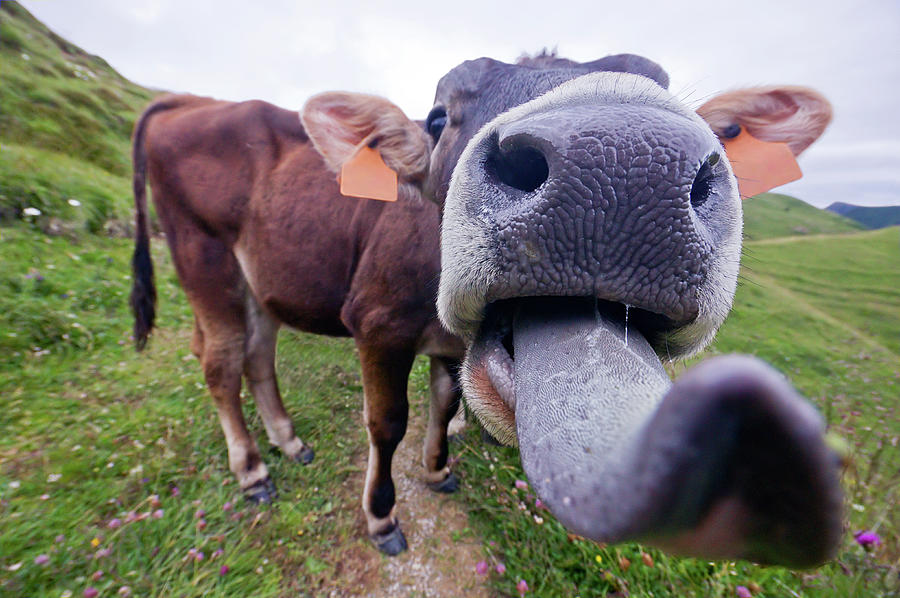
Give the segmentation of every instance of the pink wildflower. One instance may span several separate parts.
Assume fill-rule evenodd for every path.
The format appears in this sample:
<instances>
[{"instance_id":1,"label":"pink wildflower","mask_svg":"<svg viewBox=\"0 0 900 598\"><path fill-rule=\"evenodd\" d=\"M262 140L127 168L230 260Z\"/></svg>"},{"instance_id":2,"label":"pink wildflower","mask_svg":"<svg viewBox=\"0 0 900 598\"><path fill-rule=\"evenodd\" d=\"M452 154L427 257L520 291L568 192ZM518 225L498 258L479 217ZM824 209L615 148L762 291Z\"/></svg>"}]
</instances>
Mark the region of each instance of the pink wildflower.
<instances>
[{"instance_id":1,"label":"pink wildflower","mask_svg":"<svg viewBox=\"0 0 900 598\"><path fill-rule=\"evenodd\" d=\"M180 491L178 487L177 486L173 486L171 489L171 495L174 497L176 497L180 495Z\"/></svg>"},{"instance_id":2,"label":"pink wildflower","mask_svg":"<svg viewBox=\"0 0 900 598\"><path fill-rule=\"evenodd\" d=\"M855 533L854 537L857 543L868 551L872 546L877 546L881 544L881 539L877 533L866 530Z\"/></svg>"},{"instance_id":3,"label":"pink wildflower","mask_svg":"<svg viewBox=\"0 0 900 598\"><path fill-rule=\"evenodd\" d=\"M92 574L91 579L94 581L98 581L103 577L104 573L102 570L98 570Z\"/></svg>"},{"instance_id":4,"label":"pink wildflower","mask_svg":"<svg viewBox=\"0 0 900 598\"><path fill-rule=\"evenodd\" d=\"M528 485L526 481L520 480L516 480L515 483L515 488L519 489L520 490L524 490L528 488Z\"/></svg>"},{"instance_id":5,"label":"pink wildflower","mask_svg":"<svg viewBox=\"0 0 900 598\"><path fill-rule=\"evenodd\" d=\"M197 529L201 531L207 527L207 523L205 519L202 519L198 520L196 525Z\"/></svg>"},{"instance_id":6,"label":"pink wildflower","mask_svg":"<svg viewBox=\"0 0 900 598\"><path fill-rule=\"evenodd\" d=\"M489 567L486 561L478 561L475 566L476 573L479 575L485 575L488 573Z\"/></svg>"},{"instance_id":7,"label":"pink wildflower","mask_svg":"<svg viewBox=\"0 0 900 598\"><path fill-rule=\"evenodd\" d=\"M224 550L220 548L212 552L210 556L211 560L215 559L223 555L224 554Z\"/></svg>"},{"instance_id":8,"label":"pink wildflower","mask_svg":"<svg viewBox=\"0 0 900 598\"><path fill-rule=\"evenodd\" d=\"M506 568L504 564L501 562L497 564L495 568L496 572L500 575L502 575L506 572Z\"/></svg>"},{"instance_id":9,"label":"pink wildflower","mask_svg":"<svg viewBox=\"0 0 900 598\"><path fill-rule=\"evenodd\" d=\"M149 503L151 507L155 508L160 506L161 502L158 495L154 494L149 497Z\"/></svg>"},{"instance_id":10,"label":"pink wildflower","mask_svg":"<svg viewBox=\"0 0 900 598\"><path fill-rule=\"evenodd\" d=\"M111 549L107 548L101 548L95 553L94 558L97 559L105 558L111 554Z\"/></svg>"},{"instance_id":11,"label":"pink wildflower","mask_svg":"<svg viewBox=\"0 0 900 598\"><path fill-rule=\"evenodd\" d=\"M124 521L125 524L131 523L137 520L138 519L138 515L135 511L131 511L126 514Z\"/></svg>"},{"instance_id":12,"label":"pink wildflower","mask_svg":"<svg viewBox=\"0 0 900 598\"><path fill-rule=\"evenodd\" d=\"M197 562L204 560L205 556L203 552L198 550L194 558Z\"/></svg>"},{"instance_id":13,"label":"pink wildflower","mask_svg":"<svg viewBox=\"0 0 900 598\"><path fill-rule=\"evenodd\" d=\"M539 509L543 509L544 507L544 505L540 498L536 498L534 503L536 508Z\"/></svg>"},{"instance_id":14,"label":"pink wildflower","mask_svg":"<svg viewBox=\"0 0 900 598\"><path fill-rule=\"evenodd\" d=\"M228 573L229 569L229 567L228 566L223 564L220 568L219 570L219 574L220 576L224 576Z\"/></svg>"},{"instance_id":15,"label":"pink wildflower","mask_svg":"<svg viewBox=\"0 0 900 598\"><path fill-rule=\"evenodd\" d=\"M107 527L111 529L115 529L121 527L122 523L122 520L118 518L113 518L108 522Z\"/></svg>"},{"instance_id":16,"label":"pink wildflower","mask_svg":"<svg viewBox=\"0 0 900 598\"><path fill-rule=\"evenodd\" d=\"M156 519L160 519L162 518L164 514L164 510L162 509L157 509L152 513L152 517Z\"/></svg>"},{"instance_id":17,"label":"pink wildflower","mask_svg":"<svg viewBox=\"0 0 900 598\"><path fill-rule=\"evenodd\" d=\"M50 559L48 555L44 554L41 554L36 557L35 556L34 563L37 565L46 565L49 561Z\"/></svg>"},{"instance_id":18,"label":"pink wildflower","mask_svg":"<svg viewBox=\"0 0 900 598\"><path fill-rule=\"evenodd\" d=\"M736 586L736 596L739 598L752 598L752 594L748 588L744 586Z\"/></svg>"},{"instance_id":19,"label":"pink wildflower","mask_svg":"<svg viewBox=\"0 0 900 598\"><path fill-rule=\"evenodd\" d=\"M95 598L97 597L99 593L97 589L89 586L84 590L83 595L86 598Z\"/></svg>"},{"instance_id":20,"label":"pink wildflower","mask_svg":"<svg viewBox=\"0 0 900 598\"><path fill-rule=\"evenodd\" d=\"M202 509L200 509L195 512L194 517L197 519L201 519L205 517L206 513L206 511Z\"/></svg>"},{"instance_id":21,"label":"pink wildflower","mask_svg":"<svg viewBox=\"0 0 900 598\"><path fill-rule=\"evenodd\" d=\"M230 511L233 507L232 503L229 501L224 503L223 508L224 511Z\"/></svg>"},{"instance_id":22,"label":"pink wildflower","mask_svg":"<svg viewBox=\"0 0 900 598\"><path fill-rule=\"evenodd\" d=\"M516 587L519 593L520 597L529 591L529 586L525 580L519 580Z\"/></svg>"},{"instance_id":23,"label":"pink wildflower","mask_svg":"<svg viewBox=\"0 0 900 598\"><path fill-rule=\"evenodd\" d=\"M128 586L121 586L118 591L119 596L122 596L123 598L127 598L131 596L131 588Z\"/></svg>"},{"instance_id":24,"label":"pink wildflower","mask_svg":"<svg viewBox=\"0 0 900 598\"><path fill-rule=\"evenodd\" d=\"M65 536L61 534L57 536L56 535L55 542L57 543L61 543L65 541Z\"/></svg>"}]
</instances>

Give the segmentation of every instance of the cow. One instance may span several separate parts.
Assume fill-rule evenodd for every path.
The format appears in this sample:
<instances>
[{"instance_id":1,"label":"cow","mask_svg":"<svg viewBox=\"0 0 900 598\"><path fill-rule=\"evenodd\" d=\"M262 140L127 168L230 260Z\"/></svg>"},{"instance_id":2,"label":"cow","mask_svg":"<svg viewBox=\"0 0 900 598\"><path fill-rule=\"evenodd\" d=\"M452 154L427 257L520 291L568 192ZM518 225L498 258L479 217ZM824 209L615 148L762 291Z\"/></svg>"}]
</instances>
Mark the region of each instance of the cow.
<instances>
[{"instance_id":1,"label":"cow","mask_svg":"<svg viewBox=\"0 0 900 598\"><path fill-rule=\"evenodd\" d=\"M668 75L656 62L627 53L582 63L544 54L509 64L488 58L466 61L441 78L421 139L411 140L401 120L393 124L406 140L385 135L374 140L403 150L411 162L428 146L428 174L407 180L442 208L441 273L438 298L439 319L465 341L467 350L461 376L466 403L499 441L518 445L523 467L537 493L564 525L576 534L601 542L642 541L679 554L806 567L820 563L836 550L841 528L840 459L825 440L823 419L777 372L753 357L732 355L707 359L671 382L661 363L697 354L710 342L732 306L741 254L742 214L738 183L722 147L742 134L767 143L784 143L796 156L821 135L831 118L830 104L814 90L791 86L742 89L714 97L695 111L668 92ZM312 98L301 111L312 141L335 171L347 161L367 130L353 94L328 93Z\"/></svg>"},{"instance_id":2,"label":"cow","mask_svg":"<svg viewBox=\"0 0 900 598\"><path fill-rule=\"evenodd\" d=\"M408 420L407 383L415 354L429 355L431 402L423 454L426 484L435 491L453 492L458 482L448 466L447 426L461 399L457 373L464 346L438 323L435 304L439 271L439 210L435 204L422 200L415 183L427 171L429 142L417 124L401 130L390 129L398 110L381 98L359 98L353 109L367 122L355 135L390 135L401 144L423 144L410 163L386 141L378 148L388 166L403 176L395 203L342 197L335 178L311 144L297 113L259 101L233 103L186 95L168 95L152 102L136 123L133 139L134 193L136 208L136 236L131 303L135 316L134 340L143 348L154 323L156 297L149 243L146 187L148 176L154 204L181 284L194 313L192 352L198 357L226 439L229 465L247 499L262 504L275 498L275 486L241 414L240 391L243 377L254 399L271 444L296 462L310 463L314 451L296 435L279 393L274 363L277 331L281 325L312 333L353 337L359 354L364 390L364 418L369 441L368 463L362 500L369 534L381 551L394 555L407 547L395 513L395 490L391 475L392 454L404 435Z\"/></svg>"}]
</instances>

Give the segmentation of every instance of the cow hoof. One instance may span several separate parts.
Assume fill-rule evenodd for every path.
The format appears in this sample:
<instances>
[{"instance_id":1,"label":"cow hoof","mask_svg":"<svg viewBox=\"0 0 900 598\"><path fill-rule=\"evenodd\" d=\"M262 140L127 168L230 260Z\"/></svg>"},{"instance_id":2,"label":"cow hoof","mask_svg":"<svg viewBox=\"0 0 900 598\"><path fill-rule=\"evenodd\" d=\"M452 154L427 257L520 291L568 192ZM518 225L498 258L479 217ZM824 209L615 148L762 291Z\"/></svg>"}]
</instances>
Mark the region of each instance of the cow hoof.
<instances>
[{"instance_id":1,"label":"cow hoof","mask_svg":"<svg viewBox=\"0 0 900 598\"><path fill-rule=\"evenodd\" d=\"M267 478L260 480L249 487L243 490L245 500L253 504L268 504L274 501L277 497L277 490L271 478Z\"/></svg>"},{"instance_id":2,"label":"cow hoof","mask_svg":"<svg viewBox=\"0 0 900 598\"><path fill-rule=\"evenodd\" d=\"M305 446L298 454L293 457L293 460L304 465L310 464L313 460L315 454L313 449L309 446Z\"/></svg>"},{"instance_id":3,"label":"cow hoof","mask_svg":"<svg viewBox=\"0 0 900 598\"><path fill-rule=\"evenodd\" d=\"M452 493L457 491L459 487L459 482L457 477L451 472L445 479L439 482L428 482L427 484L428 488L435 492L444 493Z\"/></svg>"},{"instance_id":4,"label":"cow hoof","mask_svg":"<svg viewBox=\"0 0 900 598\"><path fill-rule=\"evenodd\" d=\"M372 535L372 540L381 552L389 556L395 556L408 549L408 545L398 522L391 530L382 534L376 534Z\"/></svg>"}]
</instances>

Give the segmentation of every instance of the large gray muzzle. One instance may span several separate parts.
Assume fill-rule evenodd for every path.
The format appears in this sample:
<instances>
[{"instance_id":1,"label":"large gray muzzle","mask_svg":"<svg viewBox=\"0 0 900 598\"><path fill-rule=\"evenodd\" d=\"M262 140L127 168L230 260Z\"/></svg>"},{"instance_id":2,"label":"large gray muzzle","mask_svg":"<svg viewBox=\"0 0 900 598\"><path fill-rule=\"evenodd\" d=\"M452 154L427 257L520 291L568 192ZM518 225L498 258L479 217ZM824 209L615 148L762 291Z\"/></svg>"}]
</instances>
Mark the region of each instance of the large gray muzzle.
<instances>
[{"instance_id":1,"label":"large gray muzzle","mask_svg":"<svg viewBox=\"0 0 900 598\"><path fill-rule=\"evenodd\" d=\"M841 527L835 456L824 445L822 420L776 373L753 358L728 358L697 367L672 386L656 355L673 358L699 351L709 342L730 309L738 272L741 226L740 200L730 166L709 126L653 82L637 75L597 73L575 79L490 121L468 144L454 171L444 209L439 314L446 326L470 344L462 375L468 404L499 439L520 445L523 465L538 493L566 526L599 542L642 538L679 552L709 557L740 557L799 566L821 562L833 549Z\"/></svg>"}]
</instances>

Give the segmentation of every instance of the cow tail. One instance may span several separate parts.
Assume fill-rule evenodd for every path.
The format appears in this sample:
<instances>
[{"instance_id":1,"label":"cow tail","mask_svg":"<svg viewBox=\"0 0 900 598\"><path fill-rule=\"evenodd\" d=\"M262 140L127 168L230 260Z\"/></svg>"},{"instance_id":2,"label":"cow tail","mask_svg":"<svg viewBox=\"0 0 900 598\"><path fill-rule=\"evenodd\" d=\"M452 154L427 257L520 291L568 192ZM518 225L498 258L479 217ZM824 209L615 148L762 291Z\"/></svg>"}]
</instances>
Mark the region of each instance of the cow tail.
<instances>
[{"instance_id":1,"label":"cow tail","mask_svg":"<svg viewBox=\"0 0 900 598\"><path fill-rule=\"evenodd\" d=\"M145 143L146 127L151 116L157 112L170 108L171 104L164 101L158 101L150 105L144 112L136 124L133 137L132 159L133 163L133 189L135 204L135 248L132 259L132 271L133 285L130 297L130 305L135 318L133 334L136 348L140 352L145 346L149 335L154 325L157 298L154 280L154 272L150 249L150 237L146 196L146 180L147 158Z\"/></svg>"}]
</instances>

